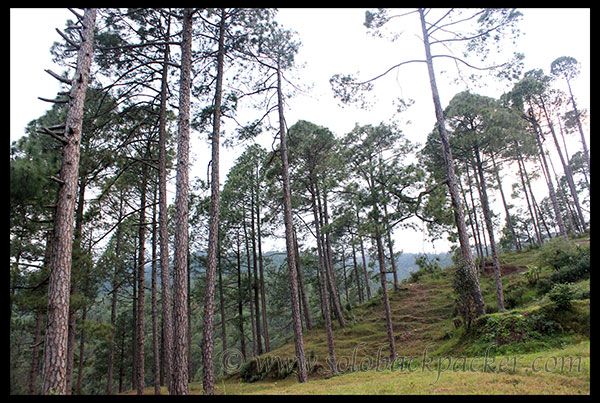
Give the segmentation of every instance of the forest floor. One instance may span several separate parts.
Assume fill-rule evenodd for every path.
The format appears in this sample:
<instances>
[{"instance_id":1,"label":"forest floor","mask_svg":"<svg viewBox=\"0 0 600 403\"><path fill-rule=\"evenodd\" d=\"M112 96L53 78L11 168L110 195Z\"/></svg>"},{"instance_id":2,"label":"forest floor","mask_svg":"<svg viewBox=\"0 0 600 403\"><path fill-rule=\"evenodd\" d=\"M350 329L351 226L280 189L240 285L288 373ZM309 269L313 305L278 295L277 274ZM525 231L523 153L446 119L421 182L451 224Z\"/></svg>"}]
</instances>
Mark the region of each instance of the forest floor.
<instances>
[{"instance_id":1,"label":"forest floor","mask_svg":"<svg viewBox=\"0 0 600 403\"><path fill-rule=\"evenodd\" d=\"M304 332L304 346L311 370L308 383L299 383L289 364L295 357L293 340L258 358L258 366L250 367L260 379L253 382L243 382L239 370L217 380L214 388L218 394L590 394L589 279L576 282L573 287L588 297L573 300L573 308L559 319L553 316L548 299L528 283L521 271L536 256L537 250L501 255L501 261L506 267L502 282L508 311L497 313L494 277L484 275L479 278L488 313L474 322L469 332L464 325L455 328L456 313L452 285L452 269L446 269L435 275L424 275L415 283L402 282L398 291L389 291L398 360L393 367L388 362L389 351L381 293L376 294L370 301L354 307L347 317L348 326L342 329L335 321L334 334L338 375L333 377L329 363L326 334L322 325ZM538 333L539 321L561 323L550 330ZM202 394L202 381L189 384L191 394ZM540 279L551 274L542 272ZM148 388L147 393L152 394L154 388Z\"/></svg>"}]
</instances>

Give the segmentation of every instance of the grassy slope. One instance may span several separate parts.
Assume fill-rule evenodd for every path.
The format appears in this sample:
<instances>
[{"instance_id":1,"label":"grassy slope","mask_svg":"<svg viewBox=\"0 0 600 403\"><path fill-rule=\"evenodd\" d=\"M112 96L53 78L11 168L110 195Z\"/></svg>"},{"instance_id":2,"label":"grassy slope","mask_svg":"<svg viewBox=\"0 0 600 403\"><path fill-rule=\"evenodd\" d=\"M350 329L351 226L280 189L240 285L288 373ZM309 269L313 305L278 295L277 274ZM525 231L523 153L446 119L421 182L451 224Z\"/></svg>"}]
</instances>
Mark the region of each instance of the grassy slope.
<instances>
[{"instance_id":1,"label":"grassy slope","mask_svg":"<svg viewBox=\"0 0 600 403\"><path fill-rule=\"evenodd\" d=\"M474 339L473 333L467 333L463 328L455 329L453 323L455 313L451 285L451 270L445 270L439 277L423 276L419 283L401 284L401 291L390 293L397 352L400 357L413 357L411 371L406 368L386 369L384 359L389 354L381 295L368 302L353 308L347 328L334 327L336 355L342 375L330 378L329 366L325 361L328 355L325 330L320 326L304 333L305 350L316 368L307 383L299 384L293 375L281 380L267 379L252 383L243 383L236 375L216 381L217 394L590 394L590 342L584 333L562 332L554 336L543 335L532 341L511 343L490 349L487 371L483 371L485 351L490 345ZM535 294L535 289L527 287L525 277L517 273L502 277L506 297L518 291L517 305L507 313L490 313L490 317L509 315L525 316L547 304L547 300ZM537 250L507 254L501 257L502 263L521 266L534 261ZM489 312L495 311L495 290L492 277L481 277L481 285ZM267 354L273 357L294 358L294 345L292 340ZM574 316L589 315L589 299L575 302ZM190 394L202 394L201 382L190 383ZM589 290L589 279L576 284L577 287ZM575 359L573 367L569 369L570 359Z\"/></svg>"}]
</instances>

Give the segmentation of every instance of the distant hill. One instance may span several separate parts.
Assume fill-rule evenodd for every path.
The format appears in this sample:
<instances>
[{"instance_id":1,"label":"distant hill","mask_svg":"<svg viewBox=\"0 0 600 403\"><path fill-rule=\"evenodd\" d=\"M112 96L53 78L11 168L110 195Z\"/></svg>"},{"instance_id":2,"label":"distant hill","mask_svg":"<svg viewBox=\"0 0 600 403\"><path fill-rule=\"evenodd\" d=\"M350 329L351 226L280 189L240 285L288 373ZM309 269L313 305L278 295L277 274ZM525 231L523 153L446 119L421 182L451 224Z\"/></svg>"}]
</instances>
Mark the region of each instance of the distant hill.
<instances>
[{"instance_id":1,"label":"distant hill","mask_svg":"<svg viewBox=\"0 0 600 403\"><path fill-rule=\"evenodd\" d=\"M420 253L401 253L396 259L398 275L398 279L401 280L409 277L411 272L418 270L419 267L415 264L415 259L422 254ZM264 256L269 258L272 260L272 264L276 267L284 263L286 256L286 251L270 251L264 253ZM451 253L426 254L429 259L439 258L439 265L443 268L445 268L452 265ZM371 267L370 263L371 261L367 255L366 257L367 265L372 273L379 273L378 265ZM393 275L389 273L388 278L393 281ZM380 283L377 280L375 287ZM348 262L352 262L350 258ZM385 263L389 264L389 261Z\"/></svg>"}]
</instances>

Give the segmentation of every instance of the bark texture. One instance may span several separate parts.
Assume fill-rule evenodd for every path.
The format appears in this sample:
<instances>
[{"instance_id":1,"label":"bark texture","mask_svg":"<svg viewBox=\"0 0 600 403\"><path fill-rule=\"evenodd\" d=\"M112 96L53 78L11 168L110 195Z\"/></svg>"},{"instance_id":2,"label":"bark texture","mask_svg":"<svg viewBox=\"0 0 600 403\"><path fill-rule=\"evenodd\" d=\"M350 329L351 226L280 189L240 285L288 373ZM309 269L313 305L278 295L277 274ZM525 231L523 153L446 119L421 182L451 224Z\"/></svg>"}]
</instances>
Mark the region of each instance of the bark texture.
<instances>
[{"instance_id":1,"label":"bark texture","mask_svg":"<svg viewBox=\"0 0 600 403\"><path fill-rule=\"evenodd\" d=\"M224 58L225 11L221 8L221 19L219 29L219 41L217 57L217 76L214 107L215 108L213 124L212 141L211 188L211 195L209 211L209 235L207 257L206 284L204 306L202 355L203 375L203 389L205 394L214 395L214 370L213 365L214 333L214 300L218 242L220 193L219 188L219 144L221 112L223 74Z\"/></svg>"},{"instance_id":2,"label":"bark texture","mask_svg":"<svg viewBox=\"0 0 600 403\"><path fill-rule=\"evenodd\" d=\"M280 149L282 164L283 197L287 260L292 307L291 308L295 347L297 362L297 373L298 381L302 383L307 381L307 370L303 339L298 293L294 247L293 238L293 228L291 200L288 154L287 150L285 120L284 118L282 89L281 84L281 73L278 62L277 71L277 90L279 122Z\"/></svg>"},{"instance_id":3,"label":"bark texture","mask_svg":"<svg viewBox=\"0 0 600 403\"><path fill-rule=\"evenodd\" d=\"M51 272L49 280L48 293L47 323L44 348L44 367L42 375L42 394L66 394L66 375L70 277L73 243L75 199L77 189L83 116L83 110L93 54L93 38L96 16L96 9L92 8L84 10L82 40L78 53L76 71L72 81L65 127L65 136L68 140L63 149L63 157L60 178L63 183L59 187L55 219L53 251L50 263Z\"/></svg>"},{"instance_id":4,"label":"bark texture","mask_svg":"<svg viewBox=\"0 0 600 403\"><path fill-rule=\"evenodd\" d=\"M191 64L192 32L192 9L186 8L184 12L183 21L182 52L180 84L178 142L177 155L175 237L173 277L173 322L174 326L173 339L173 363L172 367L173 387L172 395L184 395L188 393L188 369L187 338L188 323L187 308L188 219L189 215L188 197L189 191L189 150L190 116Z\"/></svg>"}]
</instances>

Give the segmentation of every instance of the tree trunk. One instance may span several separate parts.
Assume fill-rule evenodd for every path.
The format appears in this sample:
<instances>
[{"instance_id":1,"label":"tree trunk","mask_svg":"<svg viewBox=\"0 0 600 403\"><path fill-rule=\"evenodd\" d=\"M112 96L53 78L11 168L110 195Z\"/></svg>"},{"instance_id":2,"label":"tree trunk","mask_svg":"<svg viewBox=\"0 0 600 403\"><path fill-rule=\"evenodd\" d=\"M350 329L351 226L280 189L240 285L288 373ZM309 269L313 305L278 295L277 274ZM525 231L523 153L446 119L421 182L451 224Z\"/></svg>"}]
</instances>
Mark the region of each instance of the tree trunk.
<instances>
[{"instance_id":1,"label":"tree trunk","mask_svg":"<svg viewBox=\"0 0 600 403\"><path fill-rule=\"evenodd\" d=\"M62 182L59 188L55 219L53 250L50 265L50 273L48 291L47 325L45 334L44 365L42 375L42 394L67 394L66 385L67 345L68 332L69 294L71 272L74 210L79 166L83 111L93 52L93 36L97 9L92 8L84 10L82 40L78 53L77 66L70 93L65 128L65 132L69 142L63 147L60 178Z\"/></svg>"},{"instance_id":2,"label":"tree trunk","mask_svg":"<svg viewBox=\"0 0 600 403\"><path fill-rule=\"evenodd\" d=\"M153 375L154 391L155 395L160 395L160 352L158 319L157 292L157 244L158 240L157 233L157 226L156 203L158 187L155 184L153 199L152 222L152 254L151 277L151 304L152 324L153 346Z\"/></svg>"},{"instance_id":3,"label":"tree trunk","mask_svg":"<svg viewBox=\"0 0 600 403\"><path fill-rule=\"evenodd\" d=\"M188 240L188 226L189 208L188 204L189 184L189 156L190 112L191 68L192 32L192 8L185 8L183 18L182 51L181 62L177 159L175 211L175 233L173 279L174 296L173 301L173 322L174 326L173 339L173 366L172 370L173 384L172 394L185 396L188 392L187 331L188 326L187 307L187 276ZM218 160L213 162L213 168L218 164Z\"/></svg>"},{"instance_id":4,"label":"tree trunk","mask_svg":"<svg viewBox=\"0 0 600 403\"><path fill-rule=\"evenodd\" d=\"M173 334L173 319L171 285L171 277L169 263L169 245L168 222L167 191L166 193L167 180L166 141L167 143L166 119L168 76L169 45L165 45L163 57L159 120L159 231L160 253L161 286L162 329L163 339L163 359L162 366L168 390L171 393L173 389L172 378ZM170 17L167 17L166 35L168 36L170 32Z\"/></svg>"},{"instance_id":5,"label":"tree trunk","mask_svg":"<svg viewBox=\"0 0 600 403\"><path fill-rule=\"evenodd\" d=\"M244 213L243 226L245 243L247 262L248 289L248 294L250 307L250 318L252 334L252 355L253 357L257 355L256 331L254 317L253 297L252 290L251 262L250 254L250 250L247 231L245 217Z\"/></svg>"},{"instance_id":6,"label":"tree trunk","mask_svg":"<svg viewBox=\"0 0 600 403\"><path fill-rule=\"evenodd\" d=\"M487 187L485 177L478 147L476 144L474 150L477 165L477 169L479 176L479 182L480 186L478 187L482 204L483 212L486 225L490 242L490 247L492 256L493 268L496 286L498 308L499 312L505 311L502 281L501 274L501 270L497 253L496 248L494 233L487 193Z\"/></svg>"},{"instance_id":7,"label":"tree trunk","mask_svg":"<svg viewBox=\"0 0 600 403\"><path fill-rule=\"evenodd\" d=\"M527 174L524 168L524 164L521 156L519 153L517 161L519 168L520 177L523 188L525 195L528 208L532 219L532 223L537 237L539 246L543 245L543 240L537 219L532 206L532 203L530 203L528 188L525 181L524 173Z\"/></svg>"},{"instance_id":8,"label":"tree trunk","mask_svg":"<svg viewBox=\"0 0 600 403\"><path fill-rule=\"evenodd\" d=\"M471 208L474 214L474 204L473 202L470 209L462 183L459 176L458 182L466 209L474 241L476 253L479 259L480 263L483 262L483 254L480 243L478 239L479 236L478 231L478 225L477 228L477 233L475 225L476 221L476 215L471 216ZM465 164L467 175L469 190L471 190L470 185L470 178L468 174L468 164ZM471 196L472 198L472 192L470 192Z\"/></svg>"},{"instance_id":9,"label":"tree trunk","mask_svg":"<svg viewBox=\"0 0 600 403\"><path fill-rule=\"evenodd\" d=\"M380 231L378 226L376 227L375 238L377 247L377 251L380 273L381 284L385 315L388 340L390 348L390 362L393 363L397 356L395 343L395 339L391 316L391 309L387 290L386 271L385 266L383 245Z\"/></svg>"},{"instance_id":10,"label":"tree trunk","mask_svg":"<svg viewBox=\"0 0 600 403\"><path fill-rule=\"evenodd\" d=\"M81 272L81 256L83 252L81 247L81 243L86 182L84 175L80 175L77 205L75 213L75 222L73 248L75 255L72 260L71 269L71 278L70 301L72 297L79 294L79 284ZM69 310L69 319L67 351L66 394L68 395L72 394L73 386L74 352L75 352L75 332L77 316L77 311L71 303ZM86 149L88 147L84 147L84 154Z\"/></svg>"},{"instance_id":11,"label":"tree trunk","mask_svg":"<svg viewBox=\"0 0 600 403\"><path fill-rule=\"evenodd\" d=\"M513 243L516 250L521 250L520 244L516 235L506 200L502 186L500 174L493 155L491 155L491 158L496 179L497 180L502 201L506 216L506 220L509 231L513 239Z\"/></svg>"},{"instance_id":12,"label":"tree trunk","mask_svg":"<svg viewBox=\"0 0 600 403\"><path fill-rule=\"evenodd\" d=\"M125 335L123 334L121 338L121 343L119 367L118 393L122 393L123 391L124 366L125 352Z\"/></svg>"},{"instance_id":13,"label":"tree trunk","mask_svg":"<svg viewBox=\"0 0 600 403\"><path fill-rule=\"evenodd\" d=\"M555 191L552 181L549 176L547 182L554 213L558 224L560 234L566 239L568 239L563 220L559 209ZM539 151L539 154L543 164L543 168L547 172L549 172L548 166L542 144L541 139L541 129L535 117L531 112L530 118L531 118Z\"/></svg>"},{"instance_id":14,"label":"tree trunk","mask_svg":"<svg viewBox=\"0 0 600 403\"><path fill-rule=\"evenodd\" d=\"M144 387L144 367L144 303L145 287L144 283L145 277L145 246L146 224L146 210L147 168L146 164L142 164L141 170L142 180L140 191L141 192L139 220L139 237L137 278L138 284L137 306L136 341L137 348L135 356L137 373L136 378L136 385L137 395L143 395ZM149 157L148 152L145 157Z\"/></svg>"},{"instance_id":15,"label":"tree trunk","mask_svg":"<svg viewBox=\"0 0 600 403\"><path fill-rule=\"evenodd\" d=\"M369 283L370 283L368 275L364 246L362 237L359 232L358 236L360 244L361 255L362 259L363 271L366 288L367 294L367 301L371 299L371 292ZM360 216L358 207L356 208L357 226L357 231L359 231L360 225Z\"/></svg>"},{"instance_id":16,"label":"tree trunk","mask_svg":"<svg viewBox=\"0 0 600 403\"><path fill-rule=\"evenodd\" d=\"M311 194L313 214L315 222L315 231L317 238L317 249L319 260L319 280L322 312L325 320L325 325L327 336L329 358L329 363L332 370L332 375L336 375L337 370L334 341L331 318L329 298L326 280L325 265L324 256L322 248L322 243L318 241L321 237L317 207L315 199L315 189L311 185Z\"/></svg>"},{"instance_id":17,"label":"tree trunk","mask_svg":"<svg viewBox=\"0 0 600 403\"><path fill-rule=\"evenodd\" d=\"M342 311L334 273L332 258L331 248L328 242L329 238L327 234L323 234L322 227L321 225L321 240L323 251L326 271L330 294L333 303L334 311L339 323L342 328L346 326ZM327 215L325 212L325 207L322 208L319 188L315 179L314 183L314 189L316 196L318 210L320 214L322 222L326 225L328 224ZM326 197L324 194L323 199L325 204Z\"/></svg>"},{"instance_id":18,"label":"tree trunk","mask_svg":"<svg viewBox=\"0 0 600 403\"><path fill-rule=\"evenodd\" d=\"M391 238L391 228L389 227L387 208L386 204L384 202L384 220L386 223L386 238L390 255L390 259L392 270L394 282L394 291L398 291L399 287L398 280L396 264L396 260L394 255L392 239Z\"/></svg>"},{"instance_id":19,"label":"tree trunk","mask_svg":"<svg viewBox=\"0 0 600 403\"><path fill-rule=\"evenodd\" d=\"M214 104L215 109L213 118L211 174L211 195L209 211L209 235L207 257L207 264L206 285L204 303L202 353L203 375L203 387L204 393L210 395L214 394L214 370L213 365L214 333L214 305L215 279L217 260L217 252L219 233L219 207L220 201L219 178L219 149L221 114L222 92L224 60L225 50L224 46L225 28L225 10L221 9L221 20L219 26L219 36L217 58L217 73Z\"/></svg>"},{"instance_id":20,"label":"tree trunk","mask_svg":"<svg viewBox=\"0 0 600 403\"><path fill-rule=\"evenodd\" d=\"M270 348L267 313L266 296L264 279L263 266L261 227L260 206L259 188L257 185L256 200L256 212L257 234L258 253L260 290L262 310L262 322L265 347L265 352L269 352ZM257 179L258 181L258 172L256 172Z\"/></svg>"},{"instance_id":21,"label":"tree trunk","mask_svg":"<svg viewBox=\"0 0 600 403\"><path fill-rule=\"evenodd\" d=\"M356 249L354 241L354 236L352 233L351 238L352 255L353 259L353 265L355 276L358 295L359 300L359 304L364 302L363 291L361 286L360 277L357 261L356 254Z\"/></svg>"},{"instance_id":22,"label":"tree trunk","mask_svg":"<svg viewBox=\"0 0 600 403\"><path fill-rule=\"evenodd\" d=\"M301 264L299 252L299 246L297 240L296 231L294 231L294 241L296 264L300 295L301 300L307 329L311 330L313 326L312 321L310 310L305 290L304 283L304 279Z\"/></svg>"},{"instance_id":23,"label":"tree trunk","mask_svg":"<svg viewBox=\"0 0 600 403\"><path fill-rule=\"evenodd\" d=\"M76 393L81 395L81 385L83 374L83 368L85 352L85 340L86 336L85 327L85 322L87 317L88 305L87 296L89 288L89 268L86 268L84 275L84 284L83 295L85 299L84 302L82 316L81 320L80 341L79 361L78 372L78 377L76 387ZM91 247L92 236L90 232L90 245L87 252L91 255L92 252Z\"/></svg>"},{"instance_id":24,"label":"tree trunk","mask_svg":"<svg viewBox=\"0 0 600 403\"><path fill-rule=\"evenodd\" d=\"M137 341L137 311L138 307L137 302L138 301L137 296L137 272L138 268L137 259L137 255L138 251L136 245L134 252L133 260L132 277L131 279L133 287L132 298L132 321L131 325L132 329L131 350L132 354L131 358L132 362L131 375L131 388L134 389L136 388L137 372L137 367L138 363L137 356L137 350L138 346Z\"/></svg>"},{"instance_id":25,"label":"tree trunk","mask_svg":"<svg viewBox=\"0 0 600 403\"><path fill-rule=\"evenodd\" d=\"M254 191L251 187L251 205L250 209L251 213L251 227L252 249L253 277L254 303L255 312L254 316L255 320L256 335L257 353L259 355L263 354L262 341L261 321L260 306L260 294L258 276L258 262L256 240L256 238L254 208Z\"/></svg>"},{"instance_id":26,"label":"tree trunk","mask_svg":"<svg viewBox=\"0 0 600 403\"><path fill-rule=\"evenodd\" d=\"M283 105L283 99L281 83L281 71L278 59L277 70L277 94L279 121L280 153L281 153L283 190L284 217L286 241L287 261L288 266L291 301L292 305L291 310L295 345L295 349L297 360L297 371L298 381L302 383L307 381L307 370L302 331L302 327L299 309L296 268L293 239L293 228L288 156Z\"/></svg>"},{"instance_id":27,"label":"tree trunk","mask_svg":"<svg viewBox=\"0 0 600 403\"><path fill-rule=\"evenodd\" d=\"M583 227L584 232L586 228L585 221L582 212L578 196L573 179L571 171L567 162L566 162L562 152L551 120L547 113L546 108L542 101L542 105L544 113L558 153L564 172L571 195L573 199L579 220ZM560 185L557 179L557 186L561 187Z\"/></svg>"},{"instance_id":28,"label":"tree trunk","mask_svg":"<svg viewBox=\"0 0 600 403\"><path fill-rule=\"evenodd\" d=\"M247 356L246 351L245 337L244 330L243 307L242 279L241 268L240 240L239 239L239 229L236 233L236 245L237 247L236 252L237 274L238 301L238 319L240 339L240 349L242 354L242 358L245 362Z\"/></svg>"},{"instance_id":29,"label":"tree trunk","mask_svg":"<svg viewBox=\"0 0 600 403\"><path fill-rule=\"evenodd\" d=\"M584 158L586 162L588 168L588 172L591 172L589 152L587 146L583 132L580 117L572 91L569 80L567 78L567 83L571 100L575 114L578 128L580 135L583 151Z\"/></svg>"},{"instance_id":30,"label":"tree trunk","mask_svg":"<svg viewBox=\"0 0 600 403\"><path fill-rule=\"evenodd\" d=\"M222 350L224 353L227 349L227 337L226 326L225 307L225 303L223 291L223 281L222 274L220 246L219 245L217 252L217 263L218 261L217 268L219 288L219 301L220 305L221 325Z\"/></svg>"},{"instance_id":31,"label":"tree trunk","mask_svg":"<svg viewBox=\"0 0 600 403\"><path fill-rule=\"evenodd\" d=\"M121 247L121 226L119 223L116 228L115 257L115 265L112 282L111 311L111 339L109 343L108 370L106 392L107 396L112 394L112 389L114 362L115 338L115 333L117 309L118 294L119 282L118 278L120 265L119 263ZM119 211L118 222L121 222L123 215L123 204L124 196L122 190L119 196Z\"/></svg>"},{"instance_id":32,"label":"tree trunk","mask_svg":"<svg viewBox=\"0 0 600 403\"><path fill-rule=\"evenodd\" d=\"M346 304L350 306L350 300L348 292L348 284L346 268L346 261L344 249L342 247L342 265L344 280L344 290L346 298Z\"/></svg>"},{"instance_id":33,"label":"tree trunk","mask_svg":"<svg viewBox=\"0 0 600 403\"><path fill-rule=\"evenodd\" d=\"M41 335L41 328L43 316L42 312L37 311L36 314L36 325L34 335L32 351L32 355L30 371L29 384L29 395L35 395L35 389L38 372L39 351L39 347Z\"/></svg>"},{"instance_id":34,"label":"tree trunk","mask_svg":"<svg viewBox=\"0 0 600 403\"><path fill-rule=\"evenodd\" d=\"M477 317L485 314L485 307L479 283L478 275L469 244L467 229L465 224L463 211L451 152L445 125L445 120L438 92L433 66L432 58L424 13L424 9L419 9L425 50L435 112L443 150L443 155L446 167L448 181L447 181L452 203L461 251L462 262L466 267L466 272L469 279L468 284L475 306L475 313Z\"/></svg>"}]
</instances>

